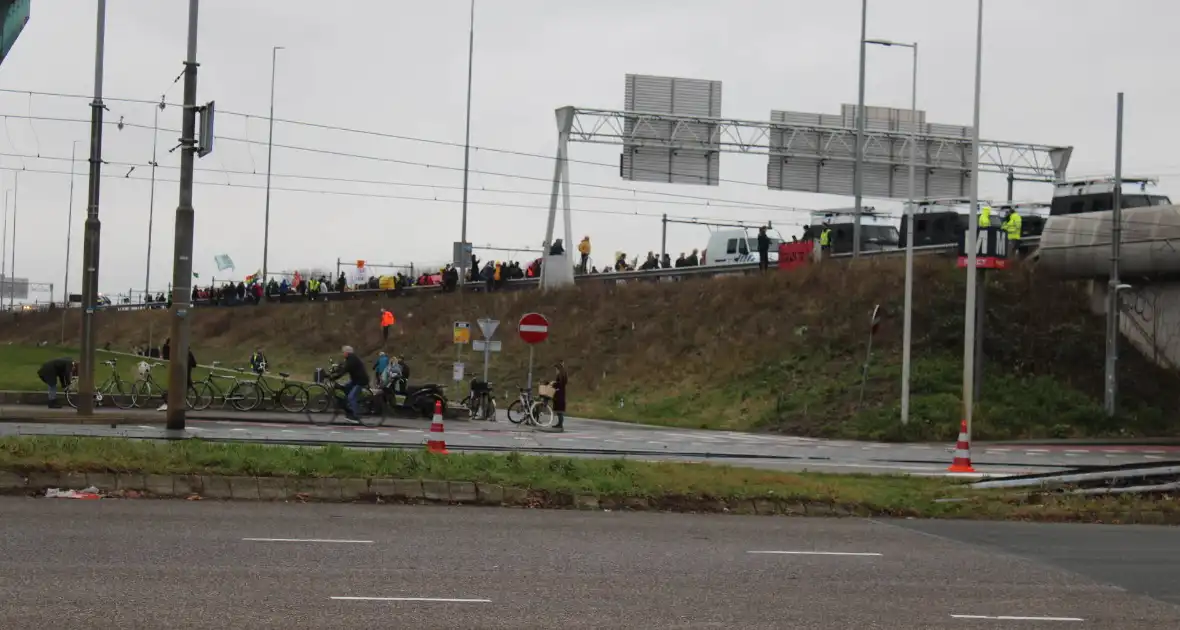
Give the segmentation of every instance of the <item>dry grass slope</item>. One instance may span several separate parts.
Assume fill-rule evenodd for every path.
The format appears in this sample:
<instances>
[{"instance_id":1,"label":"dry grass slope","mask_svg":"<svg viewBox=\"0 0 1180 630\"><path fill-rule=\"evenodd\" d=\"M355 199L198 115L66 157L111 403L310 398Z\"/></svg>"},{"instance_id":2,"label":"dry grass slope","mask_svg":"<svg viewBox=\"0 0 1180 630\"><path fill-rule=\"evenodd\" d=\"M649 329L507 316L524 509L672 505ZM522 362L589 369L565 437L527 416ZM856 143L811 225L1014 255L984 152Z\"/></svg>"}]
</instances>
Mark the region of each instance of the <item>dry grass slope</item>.
<instances>
[{"instance_id":1,"label":"dry grass slope","mask_svg":"<svg viewBox=\"0 0 1180 630\"><path fill-rule=\"evenodd\" d=\"M433 295L377 301L195 310L192 330L199 359L244 362L254 344L264 345L274 366L306 375L347 342L371 358L382 345L378 326L379 308L388 305L399 317L387 351L408 355L417 379L449 380L456 350L451 343L451 322L489 316L500 320L504 352L493 357L492 376L502 397L524 382L528 350L515 336L515 323L524 312L539 311L552 320L551 340L537 348L537 362L547 377L553 360L565 359L571 370L570 402L574 413L682 426L786 431L794 434L892 439L947 439L957 431L963 338L963 275L946 259L920 261L915 285L913 422L903 429L896 421L900 371L902 273L899 260L877 260L832 264L760 277L733 277L679 283L584 287L551 293L515 292L471 296ZM1177 424L1170 414L1180 400L1180 379L1128 351L1121 364L1123 417L1105 421L1098 406L1102 389L1102 321L1089 314L1080 287L1039 279L1030 268L998 273L990 284L985 352L989 361L977 435L982 438L1173 434ZM165 335L166 312L101 314L99 335L114 348L128 348ZM0 322L0 341L27 343L60 337L61 315L34 314ZM863 403L860 399L860 375L865 356L870 312L879 303L885 318L877 335ZM77 312L66 322L67 344L77 344ZM466 352L469 374L479 361Z\"/></svg>"}]
</instances>

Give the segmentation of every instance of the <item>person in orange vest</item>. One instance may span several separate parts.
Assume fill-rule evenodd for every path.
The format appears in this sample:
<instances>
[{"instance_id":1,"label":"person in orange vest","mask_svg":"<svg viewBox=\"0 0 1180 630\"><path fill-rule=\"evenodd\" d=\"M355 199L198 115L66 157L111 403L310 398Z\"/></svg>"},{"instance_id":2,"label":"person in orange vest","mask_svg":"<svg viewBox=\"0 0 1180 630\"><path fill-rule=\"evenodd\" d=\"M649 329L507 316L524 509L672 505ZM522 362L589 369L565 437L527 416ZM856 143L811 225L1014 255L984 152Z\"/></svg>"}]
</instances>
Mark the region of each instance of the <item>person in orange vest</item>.
<instances>
[{"instance_id":1,"label":"person in orange vest","mask_svg":"<svg viewBox=\"0 0 1180 630\"><path fill-rule=\"evenodd\" d=\"M381 325L383 340L387 341L390 327L396 322L392 312L383 308L381 312Z\"/></svg>"}]
</instances>

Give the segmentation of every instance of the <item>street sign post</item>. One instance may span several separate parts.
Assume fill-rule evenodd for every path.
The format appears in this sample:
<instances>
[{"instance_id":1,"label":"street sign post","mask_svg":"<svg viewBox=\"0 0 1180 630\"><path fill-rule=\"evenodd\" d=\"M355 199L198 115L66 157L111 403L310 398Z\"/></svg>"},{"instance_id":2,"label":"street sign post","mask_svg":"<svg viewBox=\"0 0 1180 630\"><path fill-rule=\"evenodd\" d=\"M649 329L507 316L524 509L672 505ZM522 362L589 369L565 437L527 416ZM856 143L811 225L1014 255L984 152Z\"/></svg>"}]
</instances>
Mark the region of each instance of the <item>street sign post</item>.
<instances>
[{"instance_id":1,"label":"street sign post","mask_svg":"<svg viewBox=\"0 0 1180 630\"><path fill-rule=\"evenodd\" d=\"M518 324L518 333L522 341L529 345L529 363L527 381L527 387L531 392L533 376L534 355L535 345L547 341L549 334L549 320L539 313L527 313L520 320Z\"/></svg>"},{"instance_id":2,"label":"street sign post","mask_svg":"<svg viewBox=\"0 0 1180 630\"><path fill-rule=\"evenodd\" d=\"M473 350L484 352L484 362L483 379L486 383L489 377L490 352L500 352L500 341L491 342L491 338L497 330L499 324L498 320L487 318L482 318L477 320L477 324L484 338L483 340L476 340L473 344Z\"/></svg>"},{"instance_id":3,"label":"street sign post","mask_svg":"<svg viewBox=\"0 0 1180 630\"><path fill-rule=\"evenodd\" d=\"M455 321L453 327L453 343L459 345L465 345L470 343L471 331L469 322Z\"/></svg>"}]
</instances>

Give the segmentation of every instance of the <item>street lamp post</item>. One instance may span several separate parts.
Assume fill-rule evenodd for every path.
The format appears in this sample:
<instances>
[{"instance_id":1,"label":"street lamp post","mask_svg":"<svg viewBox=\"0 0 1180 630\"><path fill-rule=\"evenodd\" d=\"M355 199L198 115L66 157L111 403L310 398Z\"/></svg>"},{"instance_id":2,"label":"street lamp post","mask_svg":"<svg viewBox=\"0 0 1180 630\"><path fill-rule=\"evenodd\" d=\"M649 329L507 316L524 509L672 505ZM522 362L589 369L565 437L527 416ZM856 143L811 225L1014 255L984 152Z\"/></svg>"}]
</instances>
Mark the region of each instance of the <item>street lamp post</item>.
<instances>
[{"instance_id":1,"label":"street lamp post","mask_svg":"<svg viewBox=\"0 0 1180 630\"><path fill-rule=\"evenodd\" d=\"M471 101L473 66L474 29L474 20L475 0L471 0L470 7L469 36L469 51L467 84L464 158L462 204L461 246L465 248L467 241L468 194L469 190L469 170L471 115ZM465 260L453 261L459 264L459 284L464 284L467 269L470 264L470 258ZM464 249L460 254L461 259L466 258Z\"/></svg>"},{"instance_id":2,"label":"street lamp post","mask_svg":"<svg viewBox=\"0 0 1180 630\"><path fill-rule=\"evenodd\" d=\"M64 306L68 306L69 302L69 279L70 255L72 232L72 220L74 193L75 167L75 158L77 141L75 140L72 145L71 158L71 177L70 181L67 228L67 237L65 259L65 270L63 286Z\"/></svg>"},{"instance_id":3,"label":"street lamp post","mask_svg":"<svg viewBox=\"0 0 1180 630\"><path fill-rule=\"evenodd\" d=\"M868 40L864 43L889 47L903 47L912 49L911 106L908 188L906 243L904 305L902 386L901 401L901 423L907 425L909 418L912 330L914 233L915 182L917 129L918 125L916 102L916 89L918 58L918 42L907 43L876 39Z\"/></svg>"},{"instance_id":4,"label":"street lamp post","mask_svg":"<svg viewBox=\"0 0 1180 630\"><path fill-rule=\"evenodd\" d=\"M8 274L7 269L8 219L9 197L11 191L6 190L4 200L3 235L0 239L0 275L10 287L12 286L11 279ZM0 309L3 305L4 291L4 284L0 282Z\"/></svg>"},{"instance_id":5,"label":"street lamp post","mask_svg":"<svg viewBox=\"0 0 1180 630\"><path fill-rule=\"evenodd\" d=\"M967 254L967 278L964 332L964 366L962 399L966 438L970 441L972 429L974 394L975 349L977 285L979 281L979 274L977 253L979 188L978 184L979 166L980 115L982 63L983 0L978 0L977 13L977 30L971 162L970 191L970 202L968 215Z\"/></svg>"},{"instance_id":6,"label":"street lamp post","mask_svg":"<svg viewBox=\"0 0 1180 630\"><path fill-rule=\"evenodd\" d=\"M165 105L163 95L159 104L154 111L153 122L153 140L150 183L149 206L149 220L147 240L147 249L145 269L145 276L144 295L148 296L150 288L150 276L152 243L154 216L154 205L155 183L157 164L158 116L160 111L164 109Z\"/></svg>"},{"instance_id":7,"label":"street lamp post","mask_svg":"<svg viewBox=\"0 0 1180 630\"><path fill-rule=\"evenodd\" d=\"M854 160L854 180L853 184L855 204L854 215L853 243L852 256L859 257L861 249L861 229L862 209L864 133L865 123L865 103L866 34L867 24L867 0L862 0L858 94L856 134L856 154Z\"/></svg>"},{"instance_id":8,"label":"street lamp post","mask_svg":"<svg viewBox=\"0 0 1180 630\"><path fill-rule=\"evenodd\" d=\"M268 268L269 222L271 191L271 185L273 146L274 111L275 91L275 79L277 60L277 51L285 48L281 46L273 46L272 51L272 69L270 99L268 143L268 156L266 182L264 230L264 248L262 266L262 282L264 289L264 295L267 280Z\"/></svg>"},{"instance_id":9,"label":"street lamp post","mask_svg":"<svg viewBox=\"0 0 1180 630\"><path fill-rule=\"evenodd\" d=\"M19 200L19 177L20 173L18 170L13 177L15 181L14 185L12 211L12 246L9 248L11 259L9 267L9 275L10 297L9 304L10 310L14 310L15 294L15 285L14 281L15 271L15 247L17 240L17 220Z\"/></svg>"}]
</instances>

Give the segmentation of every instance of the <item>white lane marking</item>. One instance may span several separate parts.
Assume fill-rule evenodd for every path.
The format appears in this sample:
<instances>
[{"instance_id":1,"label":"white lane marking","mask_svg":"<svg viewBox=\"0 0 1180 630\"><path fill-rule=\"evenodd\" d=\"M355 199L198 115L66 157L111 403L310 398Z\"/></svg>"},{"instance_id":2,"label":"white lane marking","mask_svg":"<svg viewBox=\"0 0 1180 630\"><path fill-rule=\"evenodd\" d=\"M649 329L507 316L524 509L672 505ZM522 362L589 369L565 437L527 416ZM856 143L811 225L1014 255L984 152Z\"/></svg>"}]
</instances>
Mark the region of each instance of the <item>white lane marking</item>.
<instances>
[{"instance_id":1,"label":"white lane marking","mask_svg":"<svg viewBox=\"0 0 1180 630\"><path fill-rule=\"evenodd\" d=\"M422 433L423 431L424 430L416 429L398 429L398 432L405 433Z\"/></svg>"},{"instance_id":2,"label":"white lane marking","mask_svg":"<svg viewBox=\"0 0 1180 630\"><path fill-rule=\"evenodd\" d=\"M1126 454L1127 452L1126 450L1122 449L1105 449L1105 452L1109 453L1118 454Z\"/></svg>"},{"instance_id":3,"label":"white lane marking","mask_svg":"<svg viewBox=\"0 0 1180 630\"><path fill-rule=\"evenodd\" d=\"M242 428L233 428L229 430L232 432L248 431L248 429Z\"/></svg>"},{"instance_id":4,"label":"white lane marking","mask_svg":"<svg viewBox=\"0 0 1180 630\"><path fill-rule=\"evenodd\" d=\"M850 556L873 557L879 557L883 554L874 552L836 552L814 551L790 551L769 550L765 551L746 551L749 554L786 555L807 555L830 556Z\"/></svg>"},{"instance_id":5,"label":"white lane marking","mask_svg":"<svg viewBox=\"0 0 1180 630\"><path fill-rule=\"evenodd\" d=\"M295 431L288 429L282 429L281 432L284 433L294 433Z\"/></svg>"},{"instance_id":6,"label":"white lane marking","mask_svg":"<svg viewBox=\"0 0 1180 630\"><path fill-rule=\"evenodd\" d=\"M1166 454L1166 451L1158 450L1147 450L1142 452L1146 453L1144 454L1161 455Z\"/></svg>"},{"instance_id":7,"label":"white lane marking","mask_svg":"<svg viewBox=\"0 0 1180 630\"><path fill-rule=\"evenodd\" d=\"M344 596L332 596L331 599L341 601L375 601L398 602L430 602L453 603L491 603L491 599L455 598L439 598L417 597L366 597Z\"/></svg>"},{"instance_id":8,"label":"white lane marking","mask_svg":"<svg viewBox=\"0 0 1180 630\"><path fill-rule=\"evenodd\" d=\"M137 428L142 429L150 430L155 428L147 425L138 425Z\"/></svg>"},{"instance_id":9,"label":"white lane marking","mask_svg":"<svg viewBox=\"0 0 1180 630\"><path fill-rule=\"evenodd\" d=\"M1027 452L1030 453L1048 453L1051 451L1048 449L1028 449Z\"/></svg>"},{"instance_id":10,"label":"white lane marking","mask_svg":"<svg viewBox=\"0 0 1180 630\"><path fill-rule=\"evenodd\" d=\"M326 539L296 539L274 538L243 538L242 541L263 542L278 542L301 543L331 543L354 544L371 544L375 541L369 540Z\"/></svg>"},{"instance_id":11,"label":"white lane marking","mask_svg":"<svg viewBox=\"0 0 1180 630\"><path fill-rule=\"evenodd\" d=\"M1068 453L1088 453L1091 451L1087 449L1068 449L1063 452Z\"/></svg>"},{"instance_id":12,"label":"white lane marking","mask_svg":"<svg viewBox=\"0 0 1180 630\"><path fill-rule=\"evenodd\" d=\"M962 619L985 620L1010 621L1045 621L1064 622L1068 621L1077 622L1083 622L1084 618L1068 617L1047 617L1025 616L998 616L976 615L963 615L951 614L951 618Z\"/></svg>"},{"instance_id":13,"label":"white lane marking","mask_svg":"<svg viewBox=\"0 0 1180 630\"><path fill-rule=\"evenodd\" d=\"M1163 457L1158 455L1144 455L1144 458L1147 459L1158 460L1163 459Z\"/></svg>"}]
</instances>

